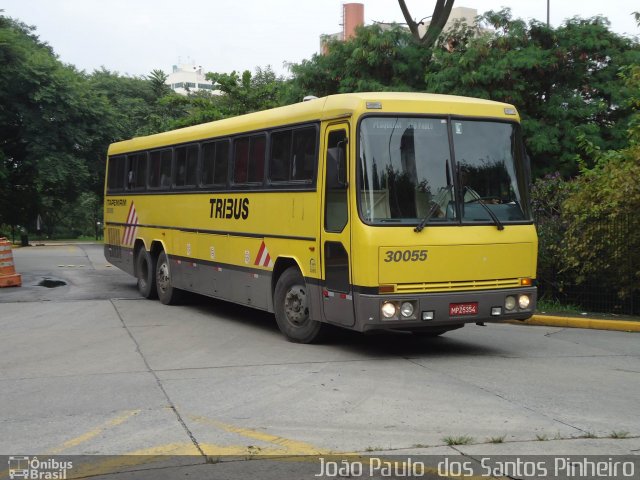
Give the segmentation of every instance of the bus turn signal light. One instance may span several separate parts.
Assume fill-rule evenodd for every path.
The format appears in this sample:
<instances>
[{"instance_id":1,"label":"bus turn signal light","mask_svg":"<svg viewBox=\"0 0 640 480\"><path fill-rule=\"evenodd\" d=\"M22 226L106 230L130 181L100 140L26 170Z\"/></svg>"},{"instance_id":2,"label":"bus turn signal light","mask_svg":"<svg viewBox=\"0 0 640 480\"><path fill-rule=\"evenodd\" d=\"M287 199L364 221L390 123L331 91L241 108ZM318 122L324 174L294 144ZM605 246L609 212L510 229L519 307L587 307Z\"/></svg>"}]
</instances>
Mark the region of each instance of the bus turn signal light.
<instances>
[{"instance_id":1,"label":"bus turn signal light","mask_svg":"<svg viewBox=\"0 0 640 480\"><path fill-rule=\"evenodd\" d=\"M532 286L532 279L530 278L521 278L520 281L521 286Z\"/></svg>"}]
</instances>

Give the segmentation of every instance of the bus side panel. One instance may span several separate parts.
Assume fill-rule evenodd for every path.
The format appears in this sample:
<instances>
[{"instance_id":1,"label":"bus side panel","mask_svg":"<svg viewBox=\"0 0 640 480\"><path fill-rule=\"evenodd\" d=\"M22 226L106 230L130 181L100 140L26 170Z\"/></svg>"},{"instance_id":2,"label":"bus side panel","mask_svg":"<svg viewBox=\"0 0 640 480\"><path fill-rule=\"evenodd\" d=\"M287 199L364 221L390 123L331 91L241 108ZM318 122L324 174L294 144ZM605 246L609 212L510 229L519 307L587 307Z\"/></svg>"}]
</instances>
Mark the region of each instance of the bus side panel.
<instances>
[{"instance_id":1,"label":"bus side panel","mask_svg":"<svg viewBox=\"0 0 640 480\"><path fill-rule=\"evenodd\" d=\"M106 260L110 263L133 276L134 274L134 268L133 249L121 245L122 232L122 228L118 227L106 227L105 232L104 255Z\"/></svg>"},{"instance_id":2,"label":"bus side panel","mask_svg":"<svg viewBox=\"0 0 640 480\"><path fill-rule=\"evenodd\" d=\"M264 272L256 270L246 269L199 260L170 255L171 272L173 285L177 288L219 299L233 302L264 310L270 310L269 298L271 281L271 272Z\"/></svg>"}]
</instances>

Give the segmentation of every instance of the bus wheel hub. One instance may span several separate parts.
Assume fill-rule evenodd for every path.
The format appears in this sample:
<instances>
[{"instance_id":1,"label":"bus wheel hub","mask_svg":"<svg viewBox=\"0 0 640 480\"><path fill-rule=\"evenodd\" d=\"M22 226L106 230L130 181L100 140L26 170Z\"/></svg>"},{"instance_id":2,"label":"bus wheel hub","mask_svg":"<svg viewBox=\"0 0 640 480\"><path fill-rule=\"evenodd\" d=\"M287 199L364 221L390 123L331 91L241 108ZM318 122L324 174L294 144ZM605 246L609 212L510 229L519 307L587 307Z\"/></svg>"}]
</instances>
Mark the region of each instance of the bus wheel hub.
<instances>
[{"instance_id":1,"label":"bus wheel hub","mask_svg":"<svg viewBox=\"0 0 640 480\"><path fill-rule=\"evenodd\" d=\"M299 324L305 321L308 316L308 310L306 293L303 287L298 286L294 286L286 294L284 306L285 313L290 322L295 324Z\"/></svg>"}]
</instances>

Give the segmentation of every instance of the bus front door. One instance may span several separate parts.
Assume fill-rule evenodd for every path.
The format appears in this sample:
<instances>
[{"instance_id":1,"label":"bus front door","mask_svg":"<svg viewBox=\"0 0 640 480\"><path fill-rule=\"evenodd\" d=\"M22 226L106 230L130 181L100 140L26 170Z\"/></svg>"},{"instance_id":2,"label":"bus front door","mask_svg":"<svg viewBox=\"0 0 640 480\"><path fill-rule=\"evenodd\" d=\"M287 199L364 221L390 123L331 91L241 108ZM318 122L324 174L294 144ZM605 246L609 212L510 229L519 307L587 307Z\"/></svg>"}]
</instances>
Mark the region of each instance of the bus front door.
<instances>
[{"instance_id":1,"label":"bus front door","mask_svg":"<svg viewBox=\"0 0 640 480\"><path fill-rule=\"evenodd\" d=\"M328 127L325 133L325 158L323 203L322 262L324 275L323 294L323 309L325 320L332 323L351 327L355 321L349 256L350 252L349 198L348 191L349 186L348 177L349 165L348 124L339 124Z\"/></svg>"}]
</instances>

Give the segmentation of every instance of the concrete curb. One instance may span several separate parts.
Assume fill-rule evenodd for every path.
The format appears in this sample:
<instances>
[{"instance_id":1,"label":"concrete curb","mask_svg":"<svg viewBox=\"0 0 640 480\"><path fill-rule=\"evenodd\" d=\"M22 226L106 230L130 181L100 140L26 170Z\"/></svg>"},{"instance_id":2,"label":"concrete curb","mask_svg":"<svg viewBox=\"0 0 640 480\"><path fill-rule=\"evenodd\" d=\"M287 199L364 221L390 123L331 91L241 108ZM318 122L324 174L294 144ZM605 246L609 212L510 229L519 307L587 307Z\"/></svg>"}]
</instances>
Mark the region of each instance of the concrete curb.
<instances>
[{"instance_id":1,"label":"concrete curb","mask_svg":"<svg viewBox=\"0 0 640 480\"><path fill-rule=\"evenodd\" d=\"M540 326L550 326L572 328L607 330L631 332L640 332L640 322L633 321L617 320L582 318L561 316L549 315L535 315L523 322L514 321L509 323Z\"/></svg>"}]
</instances>

